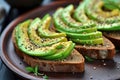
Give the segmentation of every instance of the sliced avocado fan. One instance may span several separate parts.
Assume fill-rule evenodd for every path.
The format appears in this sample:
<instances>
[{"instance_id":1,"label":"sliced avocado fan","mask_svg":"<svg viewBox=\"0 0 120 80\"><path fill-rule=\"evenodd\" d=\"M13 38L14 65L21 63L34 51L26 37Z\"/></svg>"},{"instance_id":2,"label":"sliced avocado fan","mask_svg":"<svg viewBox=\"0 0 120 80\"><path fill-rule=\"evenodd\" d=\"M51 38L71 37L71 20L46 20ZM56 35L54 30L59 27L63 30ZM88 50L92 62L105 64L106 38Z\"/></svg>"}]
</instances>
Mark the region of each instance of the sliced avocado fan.
<instances>
[{"instance_id":1,"label":"sliced avocado fan","mask_svg":"<svg viewBox=\"0 0 120 80\"><path fill-rule=\"evenodd\" d=\"M87 21L87 23L84 22L80 20L80 17L79 20L72 17L75 16L79 15L77 14L74 15L74 6L71 4L64 8L61 8L57 9L55 13L53 14L54 24L57 31L66 33L68 38L74 42L78 44L92 45L103 44L103 42L102 33L99 31L97 31L96 23L95 23L92 21ZM84 14L83 15L84 17Z\"/></svg>"},{"instance_id":2,"label":"sliced avocado fan","mask_svg":"<svg viewBox=\"0 0 120 80\"><path fill-rule=\"evenodd\" d=\"M63 36L58 36L65 33L58 33L54 32L54 33L49 31L51 33L50 36L56 34L58 34L53 37L54 38L48 38L38 35L37 29L42 26L41 25L41 24L48 27L48 25L43 24L43 22L38 18L37 18L33 20L27 20L17 25L15 29L15 35L16 43L19 49L25 53L26 54L32 56L37 57L41 59L56 60L63 59L70 55L72 51L74 48L75 44L71 41L67 41L67 38L66 40L65 35ZM47 21L47 18L44 20ZM45 28L47 30L48 32L47 28ZM44 28L43 31L45 31Z\"/></svg>"},{"instance_id":3,"label":"sliced avocado fan","mask_svg":"<svg viewBox=\"0 0 120 80\"><path fill-rule=\"evenodd\" d=\"M85 4L84 7L84 12L86 13L84 13L88 18L88 19L93 21L96 22L97 28L98 30L105 31L116 31L120 30L120 9L118 8L113 8L112 6L116 7L115 6L115 2L116 4L117 0L112 1L114 0L84 0L83 4L84 3ZM109 3L109 8L112 8L110 9L109 9L104 6L108 6L107 3L108 5ZM120 5L119 1L117 4ZM112 3L110 5L110 2L114 2Z\"/></svg>"}]
</instances>

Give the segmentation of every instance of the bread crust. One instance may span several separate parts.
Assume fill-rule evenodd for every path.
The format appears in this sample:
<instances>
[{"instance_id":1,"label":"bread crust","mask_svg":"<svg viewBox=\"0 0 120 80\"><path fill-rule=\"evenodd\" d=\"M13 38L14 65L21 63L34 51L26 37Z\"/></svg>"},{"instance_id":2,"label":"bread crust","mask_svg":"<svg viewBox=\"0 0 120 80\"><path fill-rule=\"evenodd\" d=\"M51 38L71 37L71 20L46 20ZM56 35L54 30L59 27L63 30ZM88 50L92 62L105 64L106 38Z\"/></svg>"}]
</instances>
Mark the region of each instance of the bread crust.
<instances>
[{"instance_id":1,"label":"bread crust","mask_svg":"<svg viewBox=\"0 0 120 80\"><path fill-rule=\"evenodd\" d=\"M120 32L103 32L103 35L107 38L114 44L116 48L120 48Z\"/></svg>"},{"instance_id":2,"label":"bread crust","mask_svg":"<svg viewBox=\"0 0 120 80\"><path fill-rule=\"evenodd\" d=\"M91 46L85 45L76 44L75 49L80 52L83 56L88 56L95 59L113 59L113 58L115 54L115 46L114 45L110 40L103 36L104 44L102 45ZM53 25L52 30L57 31ZM101 54L102 52L105 53L105 54ZM106 57L105 57L106 52L107 53ZM102 55L104 56L101 56Z\"/></svg>"},{"instance_id":3,"label":"bread crust","mask_svg":"<svg viewBox=\"0 0 120 80\"><path fill-rule=\"evenodd\" d=\"M112 59L114 57L115 53L115 47L113 43L109 40L107 38L103 37L104 41L104 44L102 45L93 46L83 45L76 45L76 47L75 47L79 52L85 56L87 55L88 56L95 59Z\"/></svg>"},{"instance_id":4,"label":"bread crust","mask_svg":"<svg viewBox=\"0 0 120 80\"><path fill-rule=\"evenodd\" d=\"M26 54L20 50L19 49L16 43L16 40L14 35L15 33L15 29L12 34L12 39L14 47L15 50L17 55L21 57L25 63L26 63L32 67L35 67L37 65L39 66L39 70L41 71L50 72L83 72L84 70L84 58L78 51L74 49L70 56L63 60L55 61L46 60L42 60L42 59L30 56Z\"/></svg>"}]
</instances>

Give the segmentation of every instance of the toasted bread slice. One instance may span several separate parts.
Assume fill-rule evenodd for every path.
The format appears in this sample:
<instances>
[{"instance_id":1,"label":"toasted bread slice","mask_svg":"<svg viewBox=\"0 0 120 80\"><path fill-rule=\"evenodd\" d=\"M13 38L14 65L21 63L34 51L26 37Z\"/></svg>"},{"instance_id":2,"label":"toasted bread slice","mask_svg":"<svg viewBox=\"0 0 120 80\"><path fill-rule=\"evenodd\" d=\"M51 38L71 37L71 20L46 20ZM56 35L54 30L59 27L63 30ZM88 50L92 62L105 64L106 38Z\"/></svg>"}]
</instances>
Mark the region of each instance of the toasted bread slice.
<instances>
[{"instance_id":1,"label":"toasted bread slice","mask_svg":"<svg viewBox=\"0 0 120 80\"><path fill-rule=\"evenodd\" d=\"M114 57L115 53L115 47L113 43L109 40L107 38L103 37L104 41L104 44L102 45L96 45L92 46L84 45L76 45L76 47L75 47L79 52L85 56L88 56L95 59L112 59Z\"/></svg>"},{"instance_id":2,"label":"toasted bread slice","mask_svg":"<svg viewBox=\"0 0 120 80\"><path fill-rule=\"evenodd\" d=\"M14 34L15 34L15 30L14 29L12 36L13 43L16 53L22 58L24 62L33 67L35 67L37 65L39 66L39 70L41 71L50 72L83 72L84 70L84 58L78 51L74 49L70 56L63 60L53 61L47 60L43 60L39 58L30 56L26 54L20 50L19 49L16 43L16 40Z\"/></svg>"},{"instance_id":3,"label":"toasted bread slice","mask_svg":"<svg viewBox=\"0 0 120 80\"><path fill-rule=\"evenodd\" d=\"M76 44L75 49L76 47L76 51L77 50L84 56L88 56L95 59L113 59L113 58L115 54L115 47L113 43L108 39L103 36L104 44L102 45L93 45L95 46L87 45L82 45ZM51 29L55 31L57 31L54 26L51 28Z\"/></svg>"},{"instance_id":4,"label":"toasted bread slice","mask_svg":"<svg viewBox=\"0 0 120 80\"><path fill-rule=\"evenodd\" d=\"M115 46L116 48L120 48L120 31L117 31L113 32L103 32L103 35L107 38L112 41L112 42Z\"/></svg>"}]
</instances>

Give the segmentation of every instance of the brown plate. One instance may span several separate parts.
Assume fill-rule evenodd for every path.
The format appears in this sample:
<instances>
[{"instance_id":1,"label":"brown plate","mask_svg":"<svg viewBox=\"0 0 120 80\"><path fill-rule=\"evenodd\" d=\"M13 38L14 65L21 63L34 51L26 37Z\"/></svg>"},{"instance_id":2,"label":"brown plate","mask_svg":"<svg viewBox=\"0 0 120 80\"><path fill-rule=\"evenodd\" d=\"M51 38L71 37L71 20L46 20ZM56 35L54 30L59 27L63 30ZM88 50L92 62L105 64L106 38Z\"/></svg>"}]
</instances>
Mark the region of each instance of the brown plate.
<instances>
[{"instance_id":1,"label":"brown plate","mask_svg":"<svg viewBox=\"0 0 120 80\"><path fill-rule=\"evenodd\" d=\"M47 13L51 14L59 7L63 7L67 5L73 3L71 4L78 5L79 1L70 0L70 1L67 2L63 1L58 3L58 2L51 3L51 4L46 6L40 7L20 16L9 24L1 36L1 56L2 60L6 65L9 68L14 72L19 75L27 79L36 79L38 80L43 78L40 75L39 77L32 75L34 74L29 74L25 69L26 66L29 66L23 62L23 60L18 57L15 52L14 49L11 38L11 34L15 26L19 23L25 20L30 18L41 17ZM85 71L82 73L53 73L47 72L44 74L48 75L49 79L62 79L69 80L67 79L81 80L79 79L86 80L110 80L120 79L120 53L119 49L116 53L116 55L113 60L97 60L93 62L86 62L85 65Z\"/></svg>"}]
</instances>

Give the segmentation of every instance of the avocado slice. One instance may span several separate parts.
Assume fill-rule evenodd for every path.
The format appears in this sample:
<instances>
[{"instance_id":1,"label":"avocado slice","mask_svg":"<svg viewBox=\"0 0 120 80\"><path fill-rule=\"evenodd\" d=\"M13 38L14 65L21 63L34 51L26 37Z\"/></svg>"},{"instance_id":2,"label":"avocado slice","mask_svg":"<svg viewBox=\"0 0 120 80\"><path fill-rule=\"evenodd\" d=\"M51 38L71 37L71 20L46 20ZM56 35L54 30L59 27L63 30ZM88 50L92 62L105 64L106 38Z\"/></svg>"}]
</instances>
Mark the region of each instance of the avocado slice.
<instances>
[{"instance_id":1,"label":"avocado slice","mask_svg":"<svg viewBox=\"0 0 120 80\"><path fill-rule=\"evenodd\" d=\"M87 14L87 16L91 19L96 21L97 20L99 22L109 23L118 22L120 21L120 11L116 9L111 11L103 11L102 6L103 8L104 4L103 1L99 0L94 0L88 1L90 0L85 0L85 4L86 2L85 7L85 14Z\"/></svg>"},{"instance_id":2,"label":"avocado slice","mask_svg":"<svg viewBox=\"0 0 120 80\"><path fill-rule=\"evenodd\" d=\"M78 29L78 28L72 28L66 25L64 23L62 23L62 21L60 20L59 16L60 13L64 9L60 8L54 13L53 18L54 19L54 24L55 24L55 26L59 32L60 31L60 32L65 32L70 38L79 38L80 37L81 39L88 39L93 37L89 37L90 35L93 36L94 35L98 37L101 37L102 35L101 32L96 32L97 30L96 27L92 27L92 28L86 28L86 29ZM95 32L95 33L94 33ZM85 37L86 36L86 37Z\"/></svg>"},{"instance_id":3,"label":"avocado slice","mask_svg":"<svg viewBox=\"0 0 120 80\"><path fill-rule=\"evenodd\" d=\"M98 31L94 32L88 33L78 34L80 33L70 33L66 32L67 36L71 38L84 40L89 39L87 40L92 39L101 38L102 36L102 32ZM61 30L60 32L62 32Z\"/></svg>"},{"instance_id":4,"label":"avocado slice","mask_svg":"<svg viewBox=\"0 0 120 80\"><path fill-rule=\"evenodd\" d=\"M15 34L16 38L16 41L19 49L25 53L32 56L44 56L54 54L56 50L51 46L52 47L43 47L39 48L39 47L31 43L28 36L27 29L28 31L28 26L30 25L31 21L32 20L28 20L18 25L15 30L16 30L16 36Z\"/></svg>"},{"instance_id":5,"label":"avocado slice","mask_svg":"<svg viewBox=\"0 0 120 80\"><path fill-rule=\"evenodd\" d=\"M54 24L57 30L57 31L62 32L67 34L67 36L71 39L69 40L74 40L74 42L78 43L91 45L95 44L99 44L103 43L102 34L102 32L98 31L97 32L97 28L95 24L91 25L88 23L87 22L87 27L86 25L85 27L86 23L82 22L78 22L74 19L73 19L71 15L72 15L72 12L74 9L73 5L70 5L66 7L63 9L64 8L60 8L53 14ZM80 27L76 26L76 27L72 25L76 25L77 24L78 26L78 23L81 24L85 25L83 26ZM91 22L90 19L89 21ZM93 43L94 42L96 43Z\"/></svg>"},{"instance_id":6,"label":"avocado slice","mask_svg":"<svg viewBox=\"0 0 120 80\"><path fill-rule=\"evenodd\" d=\"M72 43L72 41L69 41L65 43L63 42L62 44L62 41L60 46L58 46L59 48L56 47L57 51L58 50L56 54L48 56L42 57L45 59L58 60L63 59L69 56L71 53L75 45L76 44ZM64 48L65 48L65 49L64 50Z\"/></svg>"},{"instance_id":7,"label":"avocado slice","mask_svg":"<svg viewBox=\"0 0 120 80\"><path fill-rule=\"evenodd\" d=\"M61 42L57 43L50 46L41 47L37 46L32 43L31 42L28 35L27 31L29 26L30 26L31 20L28 20L18 25L15 29L15 36L18 48L25 53L32 56L36 56L40 57L54 55L52 54L57 54L58 52L58 49L56 47L60 46L61 44L62 43L63 44L68 44L68 45L73 43L68 42ZM61 49L62 50L64 51L64 49L67 50L65 49L69 47L70 46L63 45L66 47L63 49ZM74 48L70 49L73 50L73 49ZM59 48L59 51L61 50Z\"/></svg>"},{"instance_id":8,"label":"avocado slice","mask_svg":"<svg viewBox=\"0 0 120 80\"><path fill-rule=\"evenodd\" d=\"M120 0L103 0L104 4L104 6L105 8L110 10L119 9L120 11Z\"/></svg>"},{"instance_id":9,"label":"avocado slice","mask_svg":"<svg viewBox=\"0 0 120 80\"><path fill-rule=\"evenodd\" d=\"M104 43L103 38L98 38L96 39L91 39L87 40L75 39L71 39L72 41L77 43L79 44L88 45L92 45L90 44L94 45L103 44Z\"/></svg>"},{"instance_id":10,"label":"avocado slice","mask_svg":"<svg viewBox=\"0 0 120 80\"><path fill-rule=\"evenodd\" d=\"M119 31L120 29L120 22L116 23L108 24L106 23L102 24L98 23L97 25L97 29L103 31Z\"/></svg>"},{"instance_id":11,"label":"avocado slice","mask_svg":"<svg viewBox=\"0 0 120 80\"><path fill-rule=\"evenodd\" d=\"M86 22L90 21L90 19L88 19L87 15L86 15L84 10L85 2L83 2L85 1L81 2L75 10L73 14L74 19L78 21L83 23Z\"/></svg>"},{"instance_id":12,"label":"avocado slice","mask_svg":"<svg viewBox=\"0 0 120 80\"><path fill-rule=\"evenodd\" d=\"M61 18L64 23L65 24L71 27L81 28L92 27L96 24L92 22L82 23L78 22L70 16L72 15L72 14L74 10L74 6L72 5L67 5L69 6L65 7L61 14Z\"/></svg>"},{"instance_id":13,"label":"avocado slice","mask_svg":"<svg viewBox=\"0 0 120 80\"><path fill-rule=\"evenodd\" d=\"M95 27L94 26L93 24L93 27L88 28L90 27L83 29L82 28L80 29L81 28L77 29L79 28L69 27L69 26L64 24L64 22L60 19L60 15L63 10L63 8L59 8L53 15L54 23L56 29L57 27L58 32L60 30L64 32L78 33L86 33L84 32L88 33L92 32L97 31L97 28Z\"/></svg>"},{"instance_id":14,"label":"avocado slice","mask_svg":"<svg viewBox=\"0 0 120 80\"><path fill-rule=\"evenodd\" d=\"M97 26L97 29L103 31L109 31L120 30L119 25L120 27L120 11L116 9L115 9L111 11L104 11L102 8L104 5L103 1L99 0L98 1L94 0L88 1L90 0L85 0L84 3L86 3L85 8L85 14L89 17L87 18L91 18L90 19L95 21ZM96 6L93 6L94 5Z\"/></svg>"},{"instance_id":15,"label":"avocado slice","mask_svg":"<svg viewBox=\"0 0 120 80\"><path fill-rule=\"evenodd\" d=\"M62 37L66 37L66 34L64 33L57 33L53 31L50 31L49 28L51 20L51 16L48 14L47 14L43 17L42 22L42 23L38 28L38 35L45 38L53 38Z\"/></svg>"},{"instance_id":16,"label":"avocado slice","mask_svg":"<svg viewBox=\"0 0 120 80\"><path fill-rule=\"evenodd\" d=\"M51 39L49 38L41 38L41 36L38 36L37 32L38 26L39 28L42 23L43 22L39 19L41 18L35 18L31 23L29 27L28 28L28 35L32 43L36 45L37 46L48 46L54 44L58 42L59 42L63 41L61 42L66 41L68 40L64 37L54 38Z\"/></svg>"}]
</instances>

